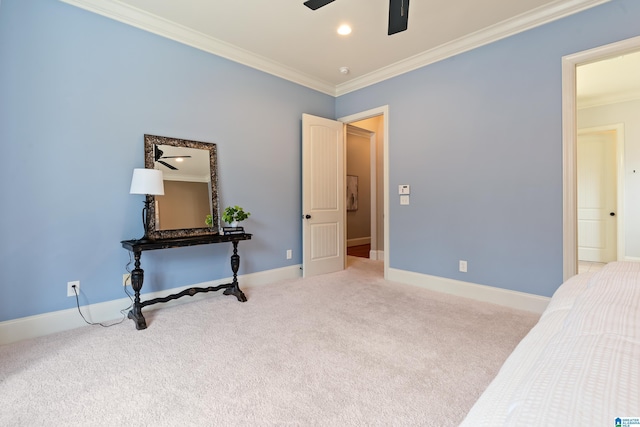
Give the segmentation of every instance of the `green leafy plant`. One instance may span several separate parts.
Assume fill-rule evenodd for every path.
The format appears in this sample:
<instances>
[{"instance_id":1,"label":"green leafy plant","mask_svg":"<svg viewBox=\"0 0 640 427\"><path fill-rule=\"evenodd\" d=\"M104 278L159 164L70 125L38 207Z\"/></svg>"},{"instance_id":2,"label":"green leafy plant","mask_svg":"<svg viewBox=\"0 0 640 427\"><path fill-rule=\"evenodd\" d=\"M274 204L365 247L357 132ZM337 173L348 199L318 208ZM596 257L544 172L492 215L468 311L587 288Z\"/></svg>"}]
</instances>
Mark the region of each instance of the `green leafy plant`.
<instances>
[{"instance_id":1,"label":"green leafy plant","mask_svg":"<svg viewBox=\"0 0 640 427\"><path fill-rule=\"evenodd\" d=\"M245 212L242 207L236 205L234 206L229 206L225 208L222 217L223 221L229 224L233 223L235 221L240 222L248 218L252 214L249 212Z\"/></svg>"},{"instance_id":2,"label":"green leafy plant","mask_svg":"<svg viewBox=\"0 0 640 427\"><path fill-rule=\"evenodd\" d=\"M213 225L213 218L211 214L208 214L205 219L205 223L208 227L212 227Z\"/></svg>"}]
</instances>

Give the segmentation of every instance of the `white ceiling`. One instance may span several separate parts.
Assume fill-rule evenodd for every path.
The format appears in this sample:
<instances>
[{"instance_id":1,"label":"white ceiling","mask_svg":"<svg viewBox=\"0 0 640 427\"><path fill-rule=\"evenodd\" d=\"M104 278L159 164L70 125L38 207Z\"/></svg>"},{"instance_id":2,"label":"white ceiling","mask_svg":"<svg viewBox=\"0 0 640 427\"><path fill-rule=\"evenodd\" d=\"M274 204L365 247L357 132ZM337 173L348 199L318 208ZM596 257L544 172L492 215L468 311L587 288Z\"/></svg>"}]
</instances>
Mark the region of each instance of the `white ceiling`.
<instances>
[{"instance_id":1,"label":"white ceiling","mask_svg":"<svg viewBox=\"0 0 640 427\"><path fill-rule=\"evenodd\" d=\"M163 177L165 180L198 182L210 182L210 155L209 150L184 147L179 147L167 145L160 145L164 157L181 156L182 160L178 160L174 158L163 158L163 161L177 168L177 170L173 170L157 162L155 163L154 168L163 171Z\"/></svg>"},{"instance_id":2,"label":"white ceiling","mask_svg":"<svg viewBox=\"0 0 640 427\"><path fill-rule=\"evenodd\" d=\"M611 0L412 0L409 5L408 30L391 36L387 35L389 0L337 0L315 11L303 5L304 0L178 0L60 0L284 78L334 96L340 95L514 34L606 2ZM339 36L335 30L343 23L351 24L353 31L350 36ZM350 73L341 74L340 67L349 67Z\"/></svg>"},{"instance_id":3,"label":"white ceiling","mask_svg":"<svg viewBox=\"0 0 640 427\"><path fill-rule=\"evenodd\" d=\"M635 52L577 67L576 73L577 107L582 108L640 99L640 52Z\"/></svg>"}]
</instances>

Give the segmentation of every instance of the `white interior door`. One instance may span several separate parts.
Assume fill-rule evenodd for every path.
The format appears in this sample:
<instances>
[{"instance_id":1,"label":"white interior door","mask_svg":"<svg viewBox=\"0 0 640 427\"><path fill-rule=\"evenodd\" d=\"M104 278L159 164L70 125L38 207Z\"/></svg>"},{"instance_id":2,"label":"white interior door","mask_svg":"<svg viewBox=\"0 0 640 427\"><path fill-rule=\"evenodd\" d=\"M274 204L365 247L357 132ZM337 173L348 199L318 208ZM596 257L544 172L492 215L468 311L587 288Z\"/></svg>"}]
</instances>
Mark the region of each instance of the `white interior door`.
<instances>
[{"instance_id":1,"label":"white interior door","mask_svg":"<svg viewBox=\"0 0 640 427\"><path fill-rule=\"evenodd\" d=\"M615 131L579 133L577 141L577 183L578 259L583 261L608 262L616 260L617 254L617 231L616 210L617 206L616 135Z\"/></svg>"},{"instance_id":2,"label":"white interior door","mask_svg":"<svg viewBox=\"0 0 640 427\"><path fill-rule=\"evenodd\" d=\"M303 201L303 276L307 277L342 270L345 264L345 160L344 127L343 123L303 113L302 161Z\"/></svg>"}]
</instances>

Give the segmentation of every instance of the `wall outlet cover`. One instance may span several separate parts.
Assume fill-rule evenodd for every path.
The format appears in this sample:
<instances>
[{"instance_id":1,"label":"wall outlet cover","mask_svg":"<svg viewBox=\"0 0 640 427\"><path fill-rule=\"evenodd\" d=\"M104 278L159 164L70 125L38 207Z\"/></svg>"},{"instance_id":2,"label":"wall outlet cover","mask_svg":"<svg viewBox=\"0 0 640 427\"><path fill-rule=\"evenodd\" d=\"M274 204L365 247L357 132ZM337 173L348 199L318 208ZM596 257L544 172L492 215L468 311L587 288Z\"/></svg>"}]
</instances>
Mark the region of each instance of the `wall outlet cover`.
<instances>
[{"instance_id":1,"label":"wall outlet cover","mask_svg":"<svg viewBox=\"0 0 640 427\"><path fill-rule=\"evenodd\" d=\"M80 281L71 281L67 283L67 296L70 297L75 297L77 293L79 296L80 290ZM75 289L74 291L74 287L75 285Z\"/></svg>"},{"instance_id":2,"label":"wall outlet cover","mask_svg":"<svg viewBox=\"0 0 640 427\"><path fill-rule=\"evenodd\" d=\"M467 261L463 260L460 260L459 263L459 271L462 272L467 272Z\"/></svg>"}]
</instances>

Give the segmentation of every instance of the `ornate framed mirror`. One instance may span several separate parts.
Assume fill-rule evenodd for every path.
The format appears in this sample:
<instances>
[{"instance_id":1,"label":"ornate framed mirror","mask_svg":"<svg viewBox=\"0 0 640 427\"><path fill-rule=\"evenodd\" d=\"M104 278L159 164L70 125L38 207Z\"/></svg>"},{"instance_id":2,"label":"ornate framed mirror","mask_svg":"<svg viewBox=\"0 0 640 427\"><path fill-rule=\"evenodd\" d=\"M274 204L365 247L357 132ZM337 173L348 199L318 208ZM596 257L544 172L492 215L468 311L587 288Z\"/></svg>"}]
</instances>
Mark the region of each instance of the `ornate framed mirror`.
<instances>
[{"instance_id":1,"label":"ornate framed mirror","mask_svg":"<svg viewBox=\"0 0 640 427\"><path fill-rule=\"evenodd\" d=\"M217 153L216 144L144 134L145 168L162 170L165 194L161 196L146 196L150 203L147 220L149 227L148 235L152 239L163 239L218 234L219 224L217 176ZM206 215L212 215L212 227L206 226Z\"/></svg>"}]
</instances>

